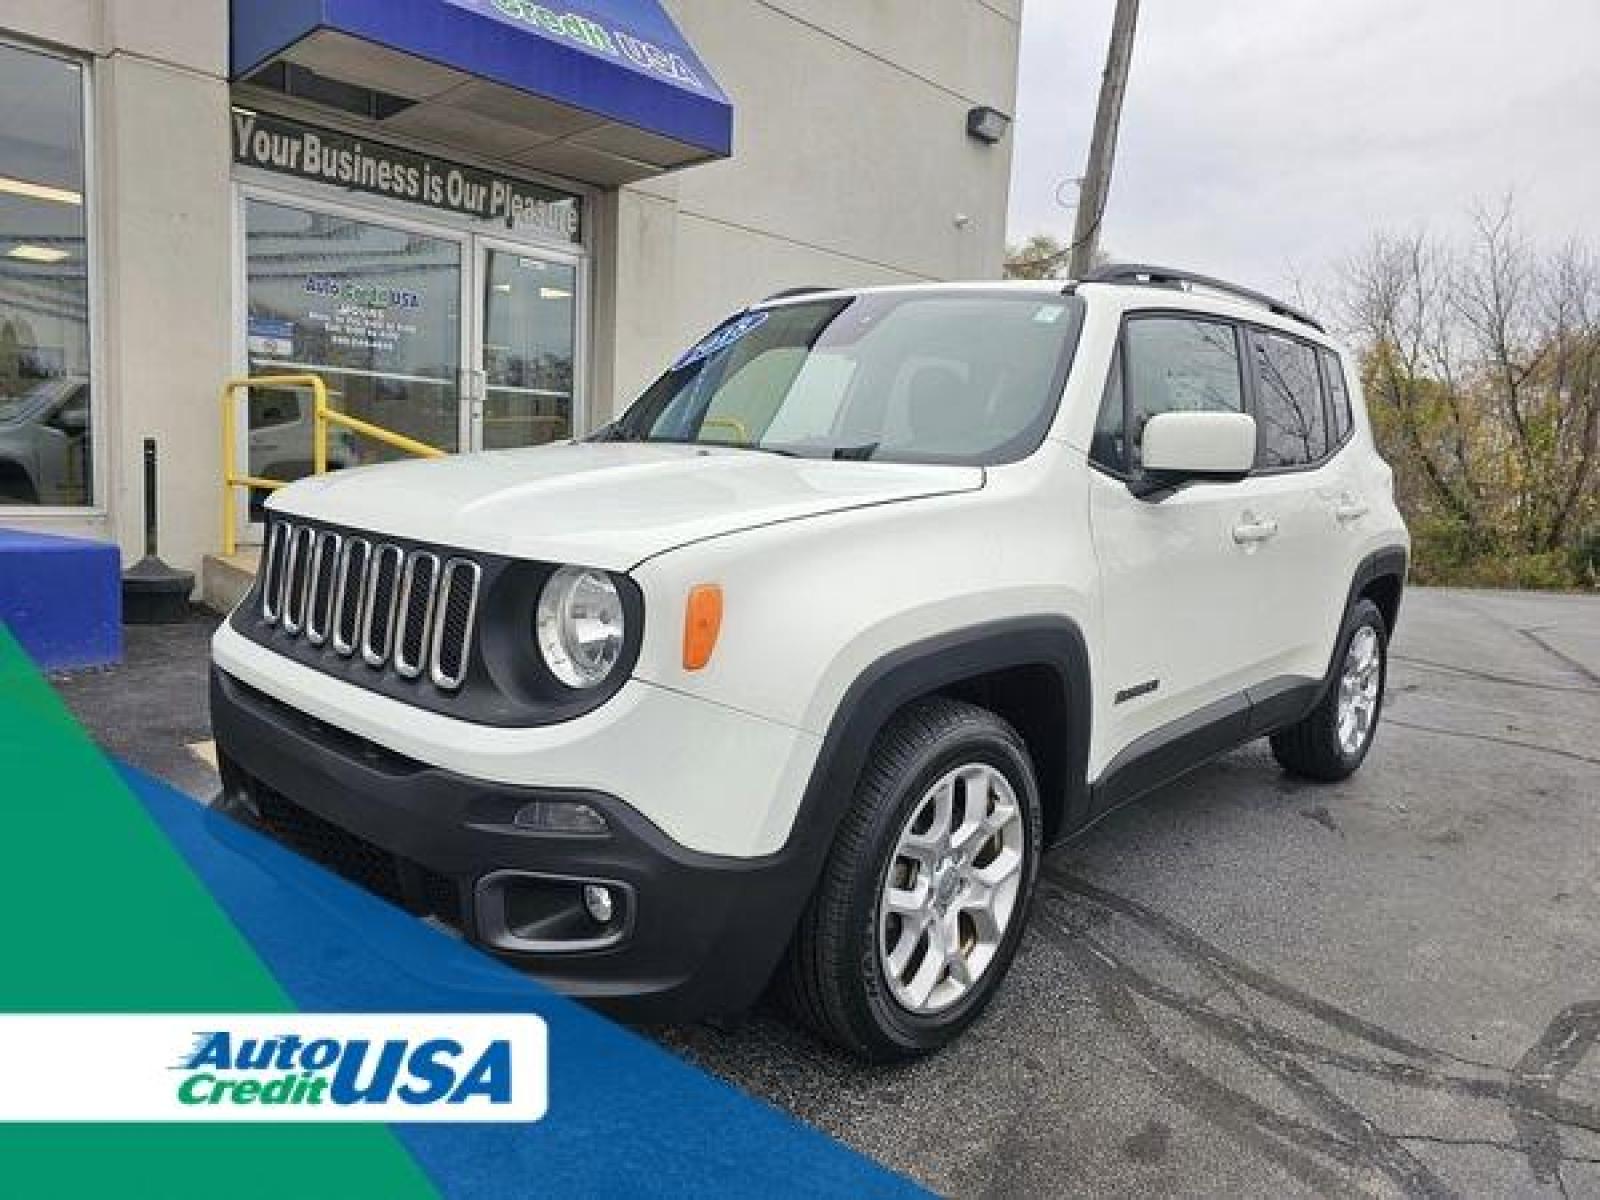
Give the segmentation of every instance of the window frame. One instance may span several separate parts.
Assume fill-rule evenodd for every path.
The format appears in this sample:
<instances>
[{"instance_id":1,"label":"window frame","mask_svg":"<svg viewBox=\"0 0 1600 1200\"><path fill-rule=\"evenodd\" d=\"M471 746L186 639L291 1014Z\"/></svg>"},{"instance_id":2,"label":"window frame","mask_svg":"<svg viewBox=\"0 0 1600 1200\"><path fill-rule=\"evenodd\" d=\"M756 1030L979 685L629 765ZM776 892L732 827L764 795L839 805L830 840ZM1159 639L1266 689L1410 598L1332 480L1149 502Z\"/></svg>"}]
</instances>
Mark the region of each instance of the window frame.
<instances>
[{"instance_id":1,"label":"window frame","mask_svg":"<svg viewBox=\"0 0 1600 1200\"><path fill-rule=\"evenodd\" d=\"M31 505L0 502L0 515L9 521L40 519L106 520L110 512L108 497L111 487L109 398L105 389L106 363L104 314L105 278L101 264L98 153L95 133L94 80L95 63L92 56L68 52L0 32L0 46L70 64L78 69L80 86L80 115L82 144L84 239L90 401L89 444L90 465L88 502L80 505Z\"/></svg>"},{"instance_id":2,"label":"window frame","mask_svg":"<svg viewBox=\"0 0 1600 1200\"><path fill-rule=\"evenodd\" d=\"M1313 352L1325 425L1329 435L1326 453L1306 463L1271 467L1253 466L1246 478L1266 477L1317 470L1329 463L1353 440L1356 428L1355 402L1341 352L1335 346L1274 325L1222 313L1197 309L1160 307L1123 309L1101 384L1101 400L1095 409L1086 459L1090 468L1122 483L1131 483L1144 479L1144 470L1130 470L1131 442L1126 435L1132 419L1132 398L1128 383L1127 329L1133 320L1156 318L1172 318L1229 325L1234 331L1241 386L1242 411L1260 423L1256 370L1250 357L1249 334L1258 331L1303 344ZM1104 401L1104 389L1115 364L1122 363L1122 415L1124 435L1124 463L1120 470L1093 458L1093 435ZM1334 441L1333 400L1323 360L1330 355L1339 366L1350 407L1351 425L1339 439Z\"/></svg>"}]
</instances>

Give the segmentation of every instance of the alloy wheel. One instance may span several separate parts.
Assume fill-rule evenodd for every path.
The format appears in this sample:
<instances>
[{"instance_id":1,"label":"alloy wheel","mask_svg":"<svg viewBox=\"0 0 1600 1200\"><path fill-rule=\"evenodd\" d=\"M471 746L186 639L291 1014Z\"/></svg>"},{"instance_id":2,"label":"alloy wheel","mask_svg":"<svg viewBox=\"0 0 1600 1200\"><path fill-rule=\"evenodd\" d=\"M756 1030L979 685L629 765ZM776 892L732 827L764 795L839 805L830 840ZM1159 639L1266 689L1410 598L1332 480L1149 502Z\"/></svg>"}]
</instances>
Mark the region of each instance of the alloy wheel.
<instances>
[{"instance_id":1,"label":"alloy wheel","mask_svg":"<svg viewBox=\"0 0 1600 1200\"><path fill-rule=\"evenodd\" d=\"M1336 730L1341 750L1349 757L1359 753L1371 735L1377 712L1381 687L1382 649L1378 632L1369 625L1364 625L1355 632L1348 648L1340 679Z\"/></svg>"},{"instance_id":2,"label":"alloy wheel","mask_svg":"<svg viewBox=\"0 0 1600 1200\"><path fill-rule=\"evenodd\" d=\"M914 806L896 844L879 902L877 926L880 964L892 998L912 1014L931 1015L952 1007L972 990L988 970L1018 910L1026 851L1024 815L1011 783L1001 771L987 764L971 763L953 769L937 780Z\"/></svg>"}]
</instances>

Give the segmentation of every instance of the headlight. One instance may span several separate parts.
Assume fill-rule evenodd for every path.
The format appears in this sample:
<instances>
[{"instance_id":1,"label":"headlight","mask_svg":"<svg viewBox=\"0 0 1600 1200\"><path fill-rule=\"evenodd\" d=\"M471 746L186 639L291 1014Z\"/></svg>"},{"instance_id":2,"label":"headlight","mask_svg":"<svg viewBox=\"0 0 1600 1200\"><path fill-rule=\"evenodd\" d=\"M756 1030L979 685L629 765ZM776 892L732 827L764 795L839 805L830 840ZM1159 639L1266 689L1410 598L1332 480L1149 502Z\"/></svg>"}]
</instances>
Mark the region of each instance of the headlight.
<instances>
[{"instance_id":1,"label":"headlight","mask_svg":"<svg viewBox=\"0 0 1600 1200\"><path fill-rule=\"evenodd\" d=\"M560 682L577 689L590 689L604 682L616 666L624 646L625 622L621 596L608 574L597 570L567 566L556 571L546 582L539 599L535 621L536 638L546 666Z\"/></svg>"}]
</instances>

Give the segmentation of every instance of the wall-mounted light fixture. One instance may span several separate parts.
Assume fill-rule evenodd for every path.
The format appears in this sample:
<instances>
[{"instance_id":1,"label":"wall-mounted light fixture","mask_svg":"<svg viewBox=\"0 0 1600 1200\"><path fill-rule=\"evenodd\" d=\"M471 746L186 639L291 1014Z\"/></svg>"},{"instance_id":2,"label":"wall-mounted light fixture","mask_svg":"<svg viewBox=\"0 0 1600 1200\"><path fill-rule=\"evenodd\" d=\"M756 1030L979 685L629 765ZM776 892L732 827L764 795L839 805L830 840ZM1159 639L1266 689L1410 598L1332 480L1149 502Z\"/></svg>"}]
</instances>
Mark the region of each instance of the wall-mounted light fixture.
<instances>
[{"instance_id":1,"label":"wall-mounted light fixture","mask_svg":"<svg viewBox=\"0 0 1600 1200\"><path fill-rule=\"evenodd\" d=\"M970 109L967 114L967 132L970 137L990 145L998 143L1005 137L1012 120L1010 116L988 106L978 106Z\"/></svg>"}]
</instances>

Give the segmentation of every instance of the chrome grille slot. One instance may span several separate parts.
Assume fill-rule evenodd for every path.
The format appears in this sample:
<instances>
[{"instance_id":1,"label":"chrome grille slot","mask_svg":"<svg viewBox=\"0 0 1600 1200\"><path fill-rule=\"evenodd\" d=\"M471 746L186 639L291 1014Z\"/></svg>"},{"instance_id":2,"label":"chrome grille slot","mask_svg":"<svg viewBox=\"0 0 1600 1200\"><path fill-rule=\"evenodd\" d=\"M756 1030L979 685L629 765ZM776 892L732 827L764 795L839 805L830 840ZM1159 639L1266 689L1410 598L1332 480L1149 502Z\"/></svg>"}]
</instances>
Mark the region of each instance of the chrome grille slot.
<instances>
[{"instance_id":1,"label":"chrome grille slot","mask_svg":"<svg viewBox=\"0 0 1600 1200\"><path fill-rule=\"evenodd\" d=\"M266 643L279 642L284 653L341 677L349 670L342 661L358 655L366 665L389 674L386 681L366 674L349 680L396 695L394 687L413 683L448 694L461 690L470 673L485 572L483 563L442 548L379 542L361 534L294 520L270 520L263 549L260 610L253 617Z\"/></svg>"},{"instance_id":2,"label":"chrome grille slot","mask_svg":"<svg viewBox=\"0 0 1600 1200\"><path fill-rule=\"evenodd\" d=\"M365 592L362 649L363 658L370 666L381 667L386 663L392 651L400 581L405 555L398 546L387 542L374 552Z\"/></svg>"},{"instance_id":3,"label":"chrome grille slot","mask_svg":"<svg viewBox=\"0 0 1600 1200\"><path fill-rule=\"evenodd\" d=\"M285 545L292 528L281 521L272 525L267 539L262 570L262 617L267 624L274 625L279 621Z\"/></svg>"},{"instance_id":4,"label":"chrome grille slot","mask_svg":"<svg viewBox=\"0 0 1600 1200\"><path fill-rule=\"evenodd\" d=\"M341 535L330 531L324 531L317 536L309 573L309 597L305 625L306 638L314 645L321 646L328 638L334 602L334 586L342 541Z\"/></svg>"},{"instance_id":5,"label":"chrome grille slot","mask_svg":"<svg viewBox=\"0 0 1600 1200\"><path fill-rule=\"evenodd\" d=\"M333 648L340 655L348 657L355 651L360 636L362 613L362 600L371 559L371 544L365 538L353 537L347 541L341 554L336 582L336 596L332 635Z\"/></svg>"},{"instance_id":6,"label":"chrome grille slot","mask_svg":"<svg viewBox=\"0 0 1600 1200\"><path fill-rule=\"evenodd\" d=\"M393 655L395 668L402 677L413 679L421 674L426 661L439 569L439 559L429 552L417 552L408 557L404 569L397 608L398 613Z\"/></svg>"},{"instance_id":7,"label":"chrome grille slot","mask_svg":"<svg viewBox=\"0 0 1600 1200\"><path fill-rule=\"evenodd\" d=\"M304 625L316 531L308 526L297 526L288 538L288 555L284 568L281 611L284 631L292 635L298 634Z\"/></svg>"},{"instance_id":8,"label":"chrome grille slot","mask_svg":"<svg viewBox=\"0 0 1600 1200\"><path fill-rule=\"evenodd\" d=\"M469 661L482 571L477 563L456 557L445 565L441 577L430 666L430 678L437 687L449 691L458 690L465 678Z\"/></svg>"}]
</instances>

